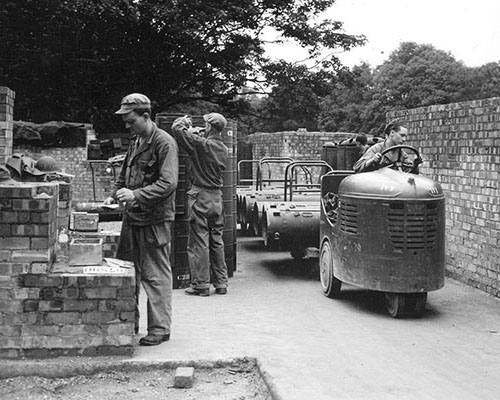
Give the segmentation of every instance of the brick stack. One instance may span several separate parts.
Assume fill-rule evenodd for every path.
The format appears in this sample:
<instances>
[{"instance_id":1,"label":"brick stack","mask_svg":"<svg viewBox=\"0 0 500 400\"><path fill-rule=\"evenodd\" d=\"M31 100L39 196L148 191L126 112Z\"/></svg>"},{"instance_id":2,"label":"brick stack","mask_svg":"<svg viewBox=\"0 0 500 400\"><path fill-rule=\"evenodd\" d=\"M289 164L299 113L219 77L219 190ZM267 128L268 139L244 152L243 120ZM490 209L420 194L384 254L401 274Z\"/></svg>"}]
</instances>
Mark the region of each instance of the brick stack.
<instances>
[{"instance_id":1,"label":"brick stack","mask_svg":"<svg viewBox=\"0 0 500 400\"><path fill-rule=\"evenodd\" d=\"M20 356L29 357L85 356L106 355L131 355L133 350L134 323L135 309L134 278L132 270L129 274L116 276L75 274L23 275L20 284L21 288L13 292L13 296L24 296L19 314L12 315L4 320L16 337L10 339L11 348L3 350L3 357L16 358Z\"/></svg>"},{"instance_id":2,"label":"brick stack","mask_svg":"<svg viewBox=\"0 0 500 400\"><path fill-rule=\"evenodd\" d=\"M59 188L58 211L57 220L57 224L58 230L64 229L68 229L69 224L70 212L72 197L72 187L71 183L65 182L57 181Z\"/></svg>"},{"instance_id":3,"label":"brick stack","mask_svg":"<svg viewBox=\"0 0 500 400\"><path fill-rule=\"evenodd\" d=\"M8 88L0 85L0 164L5 164L8 158L12 156L13 138L13 112L15 92Z\"/></svg>"},{"instance_id":4,"label":"brick stack","mask_svg":"<svg viewBox=\"0 0 500 400\"><path fill-rule=\"evenodd\" d=\"M55 273L56 236L59 189L58 183L44 183L18 182L12 181L0 182L0 358L41 357L68 355L130 355L133 349L135 297L135 280L133 268L119 273Z\"/></svg>"},{"instance_id":5,"label":"brick stack","mask_svg":"<svg viewBox=\"0 0 500 400\"><path fill-rule=\"evenodd\" d=\"M480 100L425 107L391 113L388 118L401 118L409 128L407 143L420 149L424 162L420 172L441 183L446 195L447 206L446 213L446 268L450 276L500 298L500 125L500 97Z\"/></svg>"},{"instance_id":6,"label":"brick stack","mask_svg":"<svg viewBox=\"0 0 500 400\"><path fill-rule=\"evenodd\" d=\"M35 183L8 181L11 183L0 183L0 260L4 272L11 273L13 268L32 273L47 273L55 259L56 249L56 238L57 208L59 191L57 183Z\"/></svg>"},{"instance_id":7,"label":"brick stack","mask_svg":"<svg viewBox=\"0 0 500 400\"><path fill-rule=\"evenodd\" d=\"M49 181L57 183L59 186L58 211L57 214L57 224L58 232L60 232L63 228L67 230L69 226L71 203L72 205L72 178L69 176L62 177L58 175L50 175L47 177Z\"/></svg>"}]
</instances>

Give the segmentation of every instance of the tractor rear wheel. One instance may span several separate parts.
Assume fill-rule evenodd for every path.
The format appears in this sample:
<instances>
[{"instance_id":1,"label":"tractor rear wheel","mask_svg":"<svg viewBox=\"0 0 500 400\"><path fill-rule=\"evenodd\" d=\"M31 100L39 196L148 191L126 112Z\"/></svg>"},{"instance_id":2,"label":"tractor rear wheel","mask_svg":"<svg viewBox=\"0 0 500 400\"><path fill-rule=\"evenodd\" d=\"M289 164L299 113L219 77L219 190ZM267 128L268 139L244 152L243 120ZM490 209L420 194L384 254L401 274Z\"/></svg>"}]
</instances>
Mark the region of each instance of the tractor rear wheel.
<instances>
[{"instance_id":1,"label":"tractor rear wheel","mask_svg":"<svg viewBox=\"0 0 500 400\"><path fill-rule=\"evenodd\" d=\"M386 292L385 295L387 311L391 317L398 318L406 315L417 316L421 316L425 310L425 307L427 299L427 293L394 293Z\"/></svg>"}]
</instances>

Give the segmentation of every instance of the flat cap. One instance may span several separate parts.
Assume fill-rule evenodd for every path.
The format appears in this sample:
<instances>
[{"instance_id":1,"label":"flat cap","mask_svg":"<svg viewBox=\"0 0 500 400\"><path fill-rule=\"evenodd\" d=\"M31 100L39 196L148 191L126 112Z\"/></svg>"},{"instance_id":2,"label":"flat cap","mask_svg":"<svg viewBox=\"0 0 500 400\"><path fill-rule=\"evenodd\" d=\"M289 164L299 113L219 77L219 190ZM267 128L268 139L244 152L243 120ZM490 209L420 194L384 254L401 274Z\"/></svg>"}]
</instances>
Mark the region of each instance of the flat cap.
<instances>
[{"instance_id":1,"label":"flat cap","mask_svg":"<svg viewBox=\"0 0 500 400\"><path fill-rule=\"evenodd\" d=\"M203 117L205 121L209 123L217 129L221 131L227 126L227 121L224 116L218 113L208 113L210 114L205 114Z\"/></svg>"},{"instance_id":2,"label":"flat cap","mask_svg":"<svg viewBox=\"0 0 500 400\"><path fill-rule=\"evenodd\" d=\"M127 114L135 109L146 109L151 108L151 103L150 99L146 96L142 94L138 93L133 93L124 97L121 101L121 108L114 114Z\"/></svg>"}]
</instances>

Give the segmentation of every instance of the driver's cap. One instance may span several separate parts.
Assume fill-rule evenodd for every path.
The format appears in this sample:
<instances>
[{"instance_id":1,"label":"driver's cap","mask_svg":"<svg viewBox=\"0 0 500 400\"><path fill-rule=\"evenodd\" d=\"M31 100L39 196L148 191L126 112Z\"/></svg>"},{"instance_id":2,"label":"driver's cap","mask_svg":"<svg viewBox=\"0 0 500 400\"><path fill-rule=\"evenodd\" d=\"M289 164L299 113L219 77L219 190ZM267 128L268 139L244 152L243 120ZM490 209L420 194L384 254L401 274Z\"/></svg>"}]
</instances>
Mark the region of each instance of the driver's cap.
<instances>
[{"instance_id":1,"label":"driver's cap","mask_svg":"<svg viewBox=\"0 0 500 400\"><path fill-rule=\"evenodd\" d=\"M146 96L142 94L138 93L133 93L124 97L121 101L121 108L114 114L127 114L137 109L147 109L151 108L151 103L150 99Z\"/></svg>"}]
</instances>

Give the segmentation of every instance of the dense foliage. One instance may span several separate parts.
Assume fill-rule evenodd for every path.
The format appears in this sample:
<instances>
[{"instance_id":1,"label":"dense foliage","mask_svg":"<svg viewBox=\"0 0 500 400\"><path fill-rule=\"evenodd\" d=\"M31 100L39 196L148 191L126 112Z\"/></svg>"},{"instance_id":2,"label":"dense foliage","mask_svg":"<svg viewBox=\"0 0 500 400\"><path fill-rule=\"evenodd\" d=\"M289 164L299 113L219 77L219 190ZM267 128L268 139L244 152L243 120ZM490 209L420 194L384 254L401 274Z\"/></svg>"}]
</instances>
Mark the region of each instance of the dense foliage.
<instances>
[{"instance_id":1,"label":"dense foliage","mask_svg":"<svg viewBox=\"0 0 500 400\"><path fill-rule=\"evenodd\" d=\"M381 130L385 124L387 111L500 96L500 63L491 63L475 68L470 68L455 59L451 54L428 45L409 42L403 43L394 51L383 64L374 68L365 63L349 68L339 68L333 78L303 69L300 74L289 73L284 67L279 80L268 96L253 103L255 117L248 117L250 129L265 132L279 130L292 130L299 127L314 130L349 132L363 132L373 134L381 134Z\"/></svg>"},{"instance_id":2,"label":"dense foliage","mask_svg":"<svg viewBox=\"0 0 500 400\"><path fill-rule=\"evenodd\" d=\"M363 64L337 76L332 82L330 93L322 99L322 109L317 115L319 129L338 131L365 132L375 134L380 133L380 128L384 125L386 112L393 110L406 109L436 104L440 104L500 96L500 63L492 63L476 68L469 68L449 54L430 45L422 45L410 42L401 44L399 48L392 52L383 64L373 69L369 65Z\"/></svg>"},{"instance_id":3,"label":"dense foliage","mask_svg":"<svg viewBox=\"0 0 500 400\"><path fill-rule=\"evenodd\" d=\"M0 83L16 90L15 119L37 122L61 120L93 123L98 132L122 130L121 120L112 114L123 95L135 91L146 93L153 99L156 111L180 112L196 114L218 109L231 117L240 119L240 133L267 132L298 129L379 133L387 111L482 98L500 96L500 63L490 63L477 68L469 68L446 52L424 44L402 43L383 64L375 67L363 63L352 68L343 67L334 54L364 43L364 37L344 34L341 22L319 19L320 14L334 4L334 0L3 0L0 6ZM275 42L291 41L308 51L310 62L293 63L277 58L266 58L264 50L271 35Z\"/></svg>"},{"instance_id":4,"label":"dense foliage","mask_svg":"<svg viewBox=\"0 0 500 400\"><path fill-rule=\"evenodd\" d=\"M292 40L308 50L311 58L315 58L325 49L348 49L363 42L363 38L345 34L340 22L315 20L316 16L332 5L334 0L63 0L3 0L0 9L0 40L2 47L0 62L0 82L17 92L16 118L38 122L54 119L89 121L101 129L112 129L121 124L111 115L122 96L133 91L146 93L157 102L156 110L176 110L184 106L198 108L201 103L206 107L223 106L229 112L240 112L246 104L236 97L242 87L255 84L274 85L282 74L281 60L272 61L264 57L264 29L274 29L282 40ZM331 76L338 66L337 60L332 57L321 64L321 73ZM288 70L300 76L297 67L288 65Z\"/></svg>"}]
</instances>

